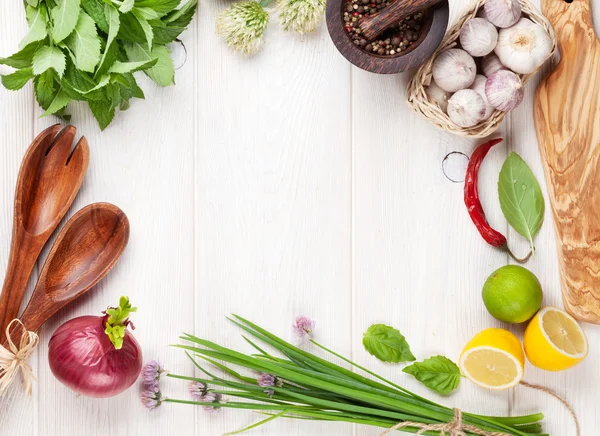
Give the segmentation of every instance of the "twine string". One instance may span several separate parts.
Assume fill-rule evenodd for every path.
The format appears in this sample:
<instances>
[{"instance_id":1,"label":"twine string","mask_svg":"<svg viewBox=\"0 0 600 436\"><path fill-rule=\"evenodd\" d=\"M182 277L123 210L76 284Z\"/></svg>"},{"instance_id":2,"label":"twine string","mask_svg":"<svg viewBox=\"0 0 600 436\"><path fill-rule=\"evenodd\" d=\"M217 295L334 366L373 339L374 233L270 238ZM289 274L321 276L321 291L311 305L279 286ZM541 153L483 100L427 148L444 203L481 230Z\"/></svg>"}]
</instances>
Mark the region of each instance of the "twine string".
<instances>
[{"instance_id":1,"label":"twine string","mask_svg":"<svg viewBox=\"0 0 600 436\"><path fill-rule=\"evenodd\" d=\"M31 395L32 389L32 382L36 380L31 367L28 362L39 342L39 337L35 332L27 331L22 322L18 319L13 319L6 328L7 348L0 344L0 397L5 391L14 381L19 372L22 374L23 382L27 393ZM11 330L14 325L19 325L24 332L21 336L19 346L15 344L11 335Z\"/></svg>"}]
</instances>

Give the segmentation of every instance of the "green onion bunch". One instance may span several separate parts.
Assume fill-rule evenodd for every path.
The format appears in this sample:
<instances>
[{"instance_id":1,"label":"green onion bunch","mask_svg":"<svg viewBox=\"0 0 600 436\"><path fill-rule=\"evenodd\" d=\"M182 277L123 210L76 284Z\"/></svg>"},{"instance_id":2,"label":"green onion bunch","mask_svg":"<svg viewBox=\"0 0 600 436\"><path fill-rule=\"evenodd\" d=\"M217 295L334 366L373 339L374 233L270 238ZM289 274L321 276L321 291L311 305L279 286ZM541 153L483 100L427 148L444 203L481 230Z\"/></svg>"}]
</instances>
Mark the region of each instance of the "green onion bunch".
<instances>
[{"instance_id":1,"label":"green onion bunch","mask_svg":"<svg viewBox=\"0 0 600 436\"><path fill-rule=\"evenodd\" d=\"M256 351L252 354L245 354L185 333L181 338L186 343L176 346L183 349L204 376L195 378L171 373L166 376L189 381L192 397L200 401L191 401L167 398L158 393L154 396L159 402L153 401L153 408L163 402L179 403L203 406L207 410L216 410L224 408L252 410L266 416L261 421L230 434L236 434L256 427L279 418L348 422L390 429L400 422L427 424L440 424L452 422L454 418L454 410L421 397L357 364L312 340L312 344L368 375L364 376L314 355L283 340L246 319L235 315L230 320L248 334L244 338ZM485 431L517 436L540 435L543 414L511 417L494 417L463 412L463 423ZM203 367L202 362L210 364L223 375L216 375ZM416 427L404 427L401 431L415 434L421 430ZM267 352L259 342L277 350L277 356ZM438 435L440 431L425 431L423 435Z\"/></svg>"}]
</instances>

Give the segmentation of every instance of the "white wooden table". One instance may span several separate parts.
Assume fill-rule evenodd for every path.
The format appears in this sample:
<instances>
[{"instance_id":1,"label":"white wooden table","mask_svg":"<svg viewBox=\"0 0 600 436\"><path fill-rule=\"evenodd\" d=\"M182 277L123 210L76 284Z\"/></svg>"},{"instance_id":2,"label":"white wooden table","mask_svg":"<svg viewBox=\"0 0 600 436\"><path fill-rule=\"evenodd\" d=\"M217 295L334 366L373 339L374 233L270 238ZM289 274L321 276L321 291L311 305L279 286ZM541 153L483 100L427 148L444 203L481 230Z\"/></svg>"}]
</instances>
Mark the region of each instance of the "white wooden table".
<instances>
[{"instance_id":1,"label":"white wooden table","mask_svg":"<svg viewBox=\"0 0 600 436\"><path fill-rule=\"evenodd\" d=\"M146 360L157 357L173 372L193 374L192 366L182 352L171 347L181 332L190 332L232 346L246 348L225 315L237 312L289 338L295 315L306 314L317 320L317 339L402 384L443 403L486 414L519 414L541 411L546 414L546 430L553 436L575 436L574 423L556 400L521 387L505 392L489 393L464 380L459 392L449 398L436 397L396 367L379 363L362 349L361 335L371 323L383 322L401 329L419 360L438 353L456 360L466 341L483 328L502 325L487 314L480 297L482 283L493 270L511 261L485 244L471 223L463 203L462 185L449 182L441 171L442 158L452 151L471 152L476 142L438 131L406 106L404 89L409 75L377 76L352 67L337 53L323 25L315 34L302 37L280 31L275 19L268 30L266 49L250 60L231 53L214 34L214 16L229 2L213 0L201 3L199 16L183 37L188 49L187 63L177 71L176 86L160 90L143 79L147 101L137 101L102 133L86 108L73 108L73 122L91 145L90 169L70 214L95 200L113 202L128 214L132 229L130 244L116 268L87 297L59 314L41 330L41 345L32 363L39 379L29 399L18 386L0 400L0 434L18 436L55 436L67 434L90 436L216 435L248 425L259 418L250 412L227 411L209 416L199 408L167 404L152 414L141 407L137 386L114 398L102 401L77 396L54 379L47 364L47 343L53 331L64 321L80 315L98 313L126 294L139 309L134 320ZM36 133L57 120L40 116L30 86L18 93L0 89L0 272L7 264L12 221L13 193L21 157ZM481 193L490 223L505 234L521 254L528 248L524 240L509 228L499 209L496 190L497 174L507 153L517 151L544 180L531 116L535 79L529 84L525 102L506 119L499 132L506 140L494 149L482 167ZM572 403L580 418L583 436L597 435L600 422L597 393L600 328L585 325L592 346L589 358L578 367L562 373L546 373L527 365L525 380L552 388ZM539 255L527 265L542 281L546 304L561 305L554 234L550 213L536 241ZM339 424L279 420L250 433L257 435L379 435L378 429ZM21 1L9 1L0 10L0 57L12 53L27 29ZM186 385L171 379L162 384L165 395L186 398ZM452 1L451 20L468 0ZM596 2L596 22L600 22L600 2ZM47 248L32 277L40 270ZM521 336L523 327L510 327Z\"/></svg>"}]
</instances>

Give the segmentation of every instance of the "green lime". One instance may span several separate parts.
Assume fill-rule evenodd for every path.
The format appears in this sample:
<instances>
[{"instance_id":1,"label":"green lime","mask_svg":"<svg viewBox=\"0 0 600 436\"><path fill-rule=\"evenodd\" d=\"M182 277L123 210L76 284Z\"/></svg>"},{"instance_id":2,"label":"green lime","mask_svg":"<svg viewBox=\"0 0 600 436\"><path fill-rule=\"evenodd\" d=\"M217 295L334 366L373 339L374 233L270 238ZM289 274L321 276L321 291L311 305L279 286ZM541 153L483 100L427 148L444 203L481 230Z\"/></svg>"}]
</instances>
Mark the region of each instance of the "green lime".
<instances>
[{"instance_id":1,"label":"green lime","mask_svg":"<svg viewBox=\"0 0 600 436\"><path fill-rule=\"evenodd\" d=\"M540 283L535 275L524 267L513 265L507 265L496 270L486 281L483 287L482 297L488 312L496 319L509 323L521 323L530 319L538 312L541 307L543 295Z\"/></svg>"}]
</instances>

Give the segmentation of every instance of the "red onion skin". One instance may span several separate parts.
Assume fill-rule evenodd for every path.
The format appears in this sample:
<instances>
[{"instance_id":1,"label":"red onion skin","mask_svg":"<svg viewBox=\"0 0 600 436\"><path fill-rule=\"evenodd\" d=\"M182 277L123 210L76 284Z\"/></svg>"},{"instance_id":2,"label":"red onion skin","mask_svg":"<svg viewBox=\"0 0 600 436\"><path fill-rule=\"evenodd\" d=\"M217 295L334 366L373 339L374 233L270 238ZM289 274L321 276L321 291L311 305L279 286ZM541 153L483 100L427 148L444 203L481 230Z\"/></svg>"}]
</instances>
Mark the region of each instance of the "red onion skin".
<instances>
[{"instance_id":1,"label":"red onion skin","mask_svg":"<svg viewBox=\"0 0 600 436\"><path fill-rule=\"evenodd\" d=\"M51 371L58 380L77 393L91 397L100 398L112 397L128 389L137 379L141 371L143 362L141 349L137 341L129 331L126 332L121 349L117 350L111 342L105 332L105 317L93 316L82 316L66 322L56 330L49 342L49 362Z\"/></svg>"}]
</instances>

